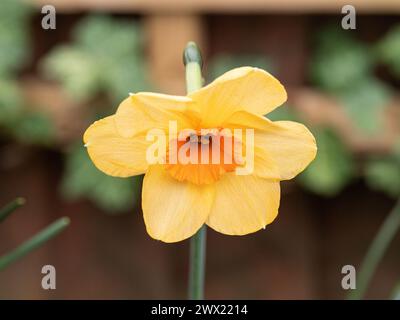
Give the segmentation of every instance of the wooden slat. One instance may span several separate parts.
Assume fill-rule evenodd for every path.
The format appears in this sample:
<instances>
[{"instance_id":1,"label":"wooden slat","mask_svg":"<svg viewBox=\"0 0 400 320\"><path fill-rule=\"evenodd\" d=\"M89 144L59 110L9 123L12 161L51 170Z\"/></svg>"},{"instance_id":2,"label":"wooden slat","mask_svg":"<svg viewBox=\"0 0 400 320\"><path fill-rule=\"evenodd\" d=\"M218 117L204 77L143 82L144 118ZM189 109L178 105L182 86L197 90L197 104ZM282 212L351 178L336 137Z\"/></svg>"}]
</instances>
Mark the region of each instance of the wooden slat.
<instances>
[{"instance_id":1,"label":"wooden slat","mask_svg":"<svg viewBox=\"0 0 400 320\"><path fill-rule=\"evenodd\" d=\"M150 15L145 17L143 22L146 41L147 57L147 62L150 69L151 81L156 84L158 90L172 94L185 94L185 72L182 60L182 50L189 41L195 41L202 49L203 55L206 51L206 42L204 38L203 25L201 17L194 15L181 14L183 15Z\"/></svg>"},{"instance_id":2,"label":"wooden slat","mask_svg":"<svg viewBox=\"0 0 400 320\"><path fill-rule=\"evenodd\" d=\"M100 11L119 12L158 13L180 13L184 12L199 13L265 13L269 12L278 13L340 13L342 7L350 2L346 0L28 0L39 6L50 4L54 5L59 12L70 12L100 10ZM358 13L375 13L380 14L387 13L391 14L400 13L400 0L353 0L349 3L354 5Z\"/></svg>"}]
</instances>

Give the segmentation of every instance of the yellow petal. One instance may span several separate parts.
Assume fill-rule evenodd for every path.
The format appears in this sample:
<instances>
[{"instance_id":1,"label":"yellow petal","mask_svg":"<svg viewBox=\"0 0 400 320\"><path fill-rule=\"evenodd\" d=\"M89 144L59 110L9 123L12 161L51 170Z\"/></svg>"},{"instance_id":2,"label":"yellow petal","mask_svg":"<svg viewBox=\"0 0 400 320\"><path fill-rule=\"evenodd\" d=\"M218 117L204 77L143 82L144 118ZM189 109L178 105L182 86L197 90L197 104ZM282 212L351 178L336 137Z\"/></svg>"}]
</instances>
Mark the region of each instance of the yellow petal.
<instances>
[{"instance_id":1,"label":"yellow petal","mask_svg":"<svg viewBox=\"0 0 400 320\"><path fill-rule=\"evenodd\" d=\"M168 130L169 121L173 120L177 121L178 129L190 128L193 127L190 116L194 117L194 107L190 107L194 102L189 97L175 96L162 94L141 92L141 93L133 94L127 98L120 104L116 113L116 123L118 131L123 137L131 137L138 133L144 132L156 128L164 130Z\"/></svg>"},{"instance_id":2,"label":"yellow petal","mask_svg":"<svg viewBox=\"0 0 400 320\"><path fill-rule=\"evenodd\" d=\"M287 98L286 91L280 82L267 72L261 69L249 67L240 67L232 70L221 76L205 87L189 95L195 102L201 114L203 127L218 127L222 121L228 117L234 112L240 110L245 110L256 114L263 115L271 111L285 102Z\"/></svg>"},{"instance_id":3,"label":"yellow petal","mask_svg":"<svg viewBox=\"0 0 400 320\"><path fill-rule=\"evenodd\" d=\"M146 141L145 135L140 135L130 138L124 138L119 135L116 129L115 122L115 116L109 116L93 123L86 131L84 135L84 142L90 157L96 167L108 175L120 177L126 177L141 174L145 172L148 166L146 159L146 149L152 143Z\"/></svg>"},{"instance_id":4,"label":"yellow petal","mask_svg":"<svg viewBox=\"0 0 400 320\"><path fill-rule=\"evenodd\" d=\"M243 176L239 176L232 173L224 175L216 184L215 189L215 200L211 212L207 221L207 225L219 232L230 235L242 235L255 232L263 228L274 220L278 213L280 198L280 186L278 181L273 181L249 175Z\"/></svg>"},{"instance_id":5,"label":"yellow petal","mask_svg":"<svg viewBox=\"0 0 400 320\"><path fill-rule=\"evenodd\" d=\"M151 166L145 176L143 184L142 203L143 213L147 231L151 237L166 242L175 242L183 240L190 237L196 233L205 222L210 212L214 196L214 189L212 185L204 185L200 186L189 183L180 182L172 178L163 166Z\"/></svg>"},{"instance_id":6,"label":"yellow petal","mask_svg":"<svg viewBox=\"0 0 400 320\"><path fill-rule=\"evenodd\" d=\"M254 140L255 150L254 167L255 169L254 174L264 178L284 180L291 179L305 169L308 165L316 156L317 148L315 139L311 132L302 124L290 121L279 121L273 122L261 116L254 115L244 111L240 111L231 116L225 124L226 127L237 128L251 128L255 130Z\"/></svg>"}]
</instances>

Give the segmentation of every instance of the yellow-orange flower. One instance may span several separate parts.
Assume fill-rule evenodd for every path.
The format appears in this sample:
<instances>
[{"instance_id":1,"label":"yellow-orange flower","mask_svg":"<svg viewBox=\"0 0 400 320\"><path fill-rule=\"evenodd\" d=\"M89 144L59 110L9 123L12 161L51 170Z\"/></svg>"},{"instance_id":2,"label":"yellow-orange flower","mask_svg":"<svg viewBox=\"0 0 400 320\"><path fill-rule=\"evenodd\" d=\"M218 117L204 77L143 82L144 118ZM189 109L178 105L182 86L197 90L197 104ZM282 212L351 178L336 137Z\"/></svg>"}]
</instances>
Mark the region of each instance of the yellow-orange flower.
<instances>
[{"instance_id":1,"label":"yellow-orange flower","mask_svg":"<svg viewBox=\"0 0 400 320\"><path fill-rule=\"evenodd\" d=\"M206 224L218 232L231 235L242 235L258 231L274 220L278 213L280 198L280 181L290 179L302 171L314 159L317 149L314 137L304 125L289 121L280 121L272 122L263 116L285 102L287 97L286 91L279 81L264 70L250 67L242 67L229 71L210 84L186 96L175 96L152 93L139 93L131 95L120 104L116 114L97 121L88 128L84 135L84 141L91 159L100 170L111 176L126 177L145 173L142 194L142 205L144 218L148 233L154 238L167 242L174 242L186 239L196 233L202 225ZM216 164L172 164L167 161L163 164L149 164L146 158L146 150L153 142L145 138L149 130L157 128L167 132L170 120L176 121L178 131L190 128L196 130L208 128L213 129L254 129L254 171L248 175L237 175L233 169L240 165L234 162L229 165L222 161Z\"/></svg>"}]
</instances>

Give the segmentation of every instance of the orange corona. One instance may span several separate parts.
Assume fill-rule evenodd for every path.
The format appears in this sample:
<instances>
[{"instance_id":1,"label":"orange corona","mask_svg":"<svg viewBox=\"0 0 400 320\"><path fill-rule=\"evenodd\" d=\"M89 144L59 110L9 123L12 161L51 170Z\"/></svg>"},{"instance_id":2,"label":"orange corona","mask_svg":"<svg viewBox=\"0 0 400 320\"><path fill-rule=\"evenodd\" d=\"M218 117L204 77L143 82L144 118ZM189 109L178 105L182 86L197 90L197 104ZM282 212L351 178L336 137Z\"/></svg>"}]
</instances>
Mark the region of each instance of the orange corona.
<instances>
[{"instance_id":1,"label":"orange corona","mask_svg":"<svg viewBox=\"0 0 400 320\"><path fill-rule=\"evenodd\" d=\"M196 132L181 132L178 139L171 140L167 150L166 161L166 168L172 177L179 181L187 181L198 185L205 184L209 184L219 180L224 173L234 171L237 166L242 163L239 161L242 148L240 140L232 135L227 133L227 130L217 129L210 129L208 130L196 130Z\"/></svg>"}]
</instances>

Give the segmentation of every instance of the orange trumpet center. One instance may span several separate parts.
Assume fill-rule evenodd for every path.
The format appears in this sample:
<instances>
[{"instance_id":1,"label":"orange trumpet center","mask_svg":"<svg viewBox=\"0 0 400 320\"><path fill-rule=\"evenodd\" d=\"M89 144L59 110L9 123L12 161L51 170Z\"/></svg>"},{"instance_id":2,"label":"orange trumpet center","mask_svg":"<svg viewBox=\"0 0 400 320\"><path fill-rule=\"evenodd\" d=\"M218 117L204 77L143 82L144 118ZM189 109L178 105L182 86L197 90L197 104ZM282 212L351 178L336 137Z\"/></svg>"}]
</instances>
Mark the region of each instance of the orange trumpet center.
<instances>
[{"instance_id":1,"label":"orange trumpet center","mask_svg":"<svg viewBox=\"0 0 400 320\"><path fill-rule=\"evenodd\" d=\"M232 172L239 164L238 157L234 154L241 154L241 142L232 135L228 134L220 129L211 129L207 130L182 132L178 135L178 139L170 140L167 152L166 163L166 168L173 178L179 181L188 181L199 185L212 183L216 181L226 172Z\"/></svg>"}]
</instances>

